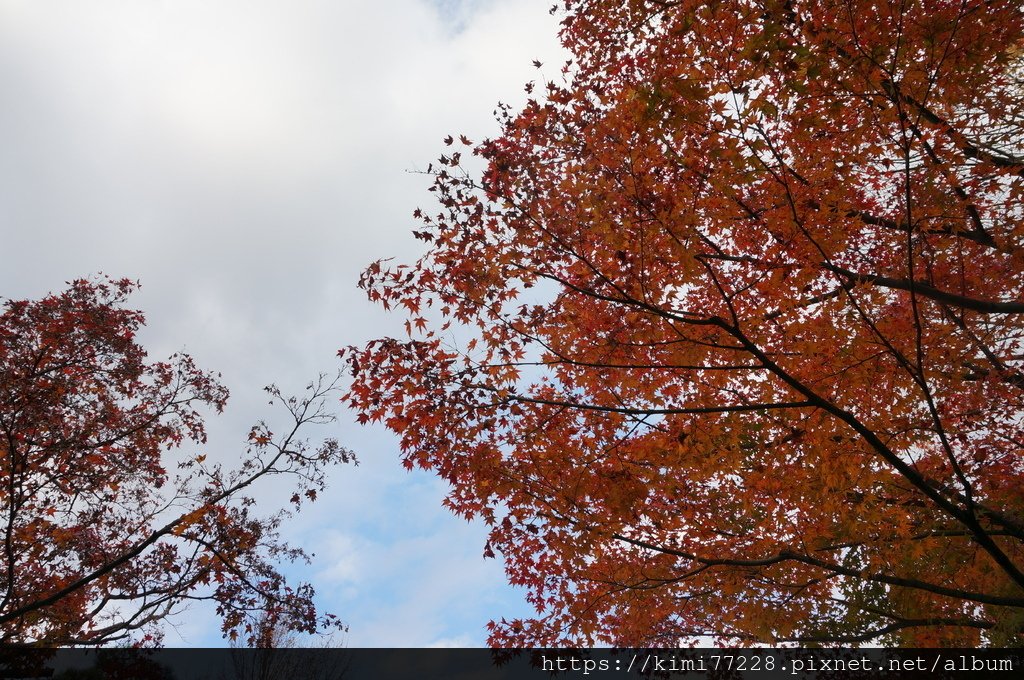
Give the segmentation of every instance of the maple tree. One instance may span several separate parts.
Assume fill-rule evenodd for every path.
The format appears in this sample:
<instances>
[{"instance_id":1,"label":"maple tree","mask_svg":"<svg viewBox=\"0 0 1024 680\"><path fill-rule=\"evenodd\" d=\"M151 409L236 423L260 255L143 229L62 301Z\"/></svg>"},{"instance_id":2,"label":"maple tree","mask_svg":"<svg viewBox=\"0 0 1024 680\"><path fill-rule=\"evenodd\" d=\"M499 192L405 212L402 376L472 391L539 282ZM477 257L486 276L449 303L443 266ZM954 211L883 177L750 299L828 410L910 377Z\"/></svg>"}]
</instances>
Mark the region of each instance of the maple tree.
<instances>
[{"instance_id":1,"label":"maple tree","mask_svg":"<svg viewBox=\"0 0 1024 680\"><path fill-rule=\"evenodd\" d=\"M226 635L256 644L268 621L284 629L308 632L341 625L335 616L317 614L311 585L288 586L277 565L306 556L280 540L277 529L287 511L260 517L247 490L262 477L291 481L295 509L323 489L325 466L354 461L352 454L330 438L315 448L299 436L308 425L332 420L323 402L336 386L324 378L310 385L304 398L285 398L274 386L266 389L288 412L288 427L276 436L263 421L252 428L238 466L231 470L183 447L206 442L202 409L222 410L229 394L213 374L200 370L189 356L179 353L167 361L150 363L134 336L145 320L141 312L123 307L136 285L127 280L74 280L65 291L35 300L7 300L0 316L0 642L5 644L96 645L122 641L156 645L161 640L159 622L192 601L214 600ZM179 470L174 476L167 469L176 459Z\"/></svg>"},{"instance_id":2,"label":"maple tree","mask_svg":"<svg viewBox=\"0 0 1024 680\"><path fill-rule=\"evenodd\" d=\"M500 107L501 136L445 154L432 171L439 212L416 210L428 253L414 265L374 263L361 280L371 299L407 312L409 339L382 339L341 351L355 379L345 399L364 421L380 420L400 435L405 464L434 470L451 484L450 508L491 524L485 555L503 554L510 583L526 587L536 617L492 622L490 643L505 646L579 644L670 645L709 635L723 643L960 645L1020 643L1024 632L1024 347L1024 19L1016 0L565 0L560 38L572 57L558 80L526 86L531 97L522 108ZM465 168L471 152L487 164L483 171Z\"/></svg>"}]
</instances>

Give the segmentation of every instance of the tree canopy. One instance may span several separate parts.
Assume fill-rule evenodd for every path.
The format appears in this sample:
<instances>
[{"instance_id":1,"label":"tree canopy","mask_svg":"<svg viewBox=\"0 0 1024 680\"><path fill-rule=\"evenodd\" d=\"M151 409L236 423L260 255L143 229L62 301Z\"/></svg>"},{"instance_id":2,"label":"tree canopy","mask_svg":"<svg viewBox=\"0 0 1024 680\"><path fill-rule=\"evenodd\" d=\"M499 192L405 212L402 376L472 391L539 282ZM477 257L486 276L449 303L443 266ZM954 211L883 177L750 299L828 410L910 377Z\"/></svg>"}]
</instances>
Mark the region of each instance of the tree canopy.
<instances>
[{"instance_id":1,"label":"tree canopy","mask_svg":"<svg viewBox=\"0 0 1024 680\"><path fill-rule=\"evenodd\" d=\"M382 421L399 435L406 464L434 470L452 486L447 502L456 513L485 518L491 528L485 555L502 554L510 583L526 587L536 617L492 622L490 643L509 646L574 644L672 645L704 635L732 644L771 642L926 645L1016 644L1024 634L1024 109L1024 20L1017 0L564 0L561 38L572 57L557 79L526 85L531 98L521 109L500 107L501 136L476 144L462 137L432 170L439 209L416 210L427 252L416 264L374 263L361 280L371 299L407 314L409 336L341 350L355 379L346 399L364 421ZM464 169L463 152L485 160L483 172Z\"/></svg>"},{"instance_id":2,"label":"tree canopy","mask_svg":"<svg viewBox=\"0 0 1024 680\"><path fill-rule=\"evenodd\" d=\"M199 369L187 354L151 364L135 337L145 317L123 304L137 285L127 280L77 280L64 291L35 300L7 300L0 316L0 644L97 645L115 642L160 643L162 619L201 599L215 602L226 635L260 645L267 620L284 629L309 632L341 624L334 616L317 614L310 585L289 586L279 571L279 564L305 556L279 539L276 530L286 511L260 517L248 492L256 480L273 475L291 481L295 508L322 489L325 465L354 461L351 453L330 439L314 449L299 437L301 428L330 420L323 400L335 387L328 381L313 383L304 398L284 398L273 386L267 390L289 413L288 428L277 437L262 421L251 429L246 450L233 470L185 447L205 443L203 409L222 410L229 395L214 374ZM177 461L178 473L167 471Z\"/></svg>"}]
</instances>

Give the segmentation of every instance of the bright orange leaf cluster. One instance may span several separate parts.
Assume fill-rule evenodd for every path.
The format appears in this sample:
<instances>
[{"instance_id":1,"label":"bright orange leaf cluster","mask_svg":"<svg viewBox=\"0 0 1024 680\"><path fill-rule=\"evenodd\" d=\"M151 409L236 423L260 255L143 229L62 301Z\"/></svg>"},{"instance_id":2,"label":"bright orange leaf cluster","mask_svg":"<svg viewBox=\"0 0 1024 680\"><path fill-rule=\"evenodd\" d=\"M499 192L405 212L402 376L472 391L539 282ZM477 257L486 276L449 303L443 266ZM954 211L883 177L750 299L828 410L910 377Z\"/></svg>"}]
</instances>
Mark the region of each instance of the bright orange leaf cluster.
<instances>
[{"instance_id":1,"label":"bright orange leaf cluster","mask_svg":"<svg viewBox=\"0 0 1024 680\"><path fill-rule=\"evenodd\" d=\"M455 511L491 523L488 551L503 554L510 583L526 587L537 617L491 624L493 645L676 645L702 635L735 644L770 642L962 645L1020 643L1024 627L1024 21L1018 0L565 0L561 37L574 60L518 112L502 108L503 135L471 149L489 164L482 176L462 170L458 156L444 155L433 186L442 209L422 216L429 252L413 266L370 266L362 281L371 299L409 311L411 324L427 331L345 350L355 380L347 399L364 420L382 420L400 436L406 463L434 470L453 486L448 502Z\"/></svg>"},{"instance_id":2,"label":"bright orange leaf cluster","mask_svg":"<svg viewBox=\"0 0 1024 680\"><path fill-rule=\"evenodd\" d=\"M206 455L183 454L178 475L172 477L165 467L170 450L190 442L206 442L201 408L222 409L229 394L213 375L197 368L190 357L178 354L166 362L147 363L145 351L134 341L144 315L122 306L136 285L127 280L78 280L61 293L34 300L7 301L0 316L0 644L97 645L114 642L159 643L161 620L193 601L213 600L222 616L224 633L259 645L269 623L302 632L339 624L334 617L317 615L308 583L290 588L278 570L280 562L305 557L279 540L276 529L284 513L258 517L245 493L259 478L282 475L295 481L293 488L311 499L323 485L323 466L352 460L351 454L331 439L312 451L296 435L307 424L330 420L321 407L331 384L312 385L307 399L282 399L276 388L267 388L292 416L290 433L276 439L262 423L253 429L248 452L233 471L206 462Z\"/></svg>"}]
</instances>

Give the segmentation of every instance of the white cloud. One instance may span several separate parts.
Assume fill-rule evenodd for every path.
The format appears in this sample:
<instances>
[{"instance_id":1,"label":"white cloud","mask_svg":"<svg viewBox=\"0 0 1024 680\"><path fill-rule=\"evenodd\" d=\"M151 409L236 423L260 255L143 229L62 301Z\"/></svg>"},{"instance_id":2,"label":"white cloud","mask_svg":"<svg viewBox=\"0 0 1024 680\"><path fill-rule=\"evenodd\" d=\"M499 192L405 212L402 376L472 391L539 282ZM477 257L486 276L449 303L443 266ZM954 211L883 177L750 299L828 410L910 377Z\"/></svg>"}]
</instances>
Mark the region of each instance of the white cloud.
<instances>
[{"instance_id":1,"label":"white cloud","mask_svg":"<svg viewBox=\"0 0 1024 680\"><path fill-rule=\"evenodd\" d=\"M479 646L479 642L472 636L465 634L460 636L443 638L437 640L427 645L426 648L447 648L458 649L471 648Z\"/></svg>"},{"instance_id":2,"label":"white cloud","mask_svg":"<svg viewBox=\"0 0 1024 680\"><path fill-rule=\"evenodd\" d=\"M253 420L270 415L260 388L271 380L295 392L318 372L336 369L336 348L400 330L400 320L368 304L354 285L363 266L380 257L414 260L420 245L410 237L412 208L431 203L424 178L405 171L425 165L444 150L441 137L464 132L475 140L497 132L490 113L498 100L522 101L522 83L538 76L529 61L538 57L557 72L559 56L548 0L398 0L386 3L327 0L101 1L63 4L52 0L6 0L0 4L0 145L0 236L7 264L0 272L0 297L30 297L61 288L65 280L99 272L142 279L143 290L131 301L145 311L150 323L141 338L155 359L186 347L203 367L222 371L233 396L225 416L211 423L211 454L230 459ZM385 645L482 642L484 621L516 606L519 595L503 587L500 563L481 560L483 529L450 516L439 507L444 487L425 474L408 475L400 468L394 439L376 428L358 428L344 412L337 426L324 430L359 452L362 467L333 472L331 492L285 530L320 557L297 574L320 583L321 602L350 623L352 644ZM180 620L184 645L217 643L217 625L199 608ZM267 486L259 498L279 502L280 490Z\"/></svg>"}]
</instances>

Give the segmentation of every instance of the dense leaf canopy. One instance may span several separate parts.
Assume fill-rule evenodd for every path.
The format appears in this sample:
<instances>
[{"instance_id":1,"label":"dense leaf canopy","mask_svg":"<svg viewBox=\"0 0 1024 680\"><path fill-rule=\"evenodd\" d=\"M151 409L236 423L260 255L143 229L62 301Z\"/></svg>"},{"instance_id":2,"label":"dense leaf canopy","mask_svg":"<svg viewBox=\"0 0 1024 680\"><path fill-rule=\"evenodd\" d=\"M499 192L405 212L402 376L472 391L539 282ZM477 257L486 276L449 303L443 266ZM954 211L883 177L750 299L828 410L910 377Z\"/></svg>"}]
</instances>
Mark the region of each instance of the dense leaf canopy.
<instances>
[{"instance_id":1,"label":"dense leaf canopy","mask_svg":"<svg viewBox=\"0 0 1024 680\"><path fill-rule=\"evenodd\" d=\"M566 0L561 35L574 60L519 111L501 108L502 136L467 148L488 162L483 174L463 170L461 152L446 154L434 174L440 212L417 211L429 252L415 265L373 264L362 279L371 299L409 313L409 340L386 339L343 351L356 378L347 398L365 420L381 420L400 435L406 463L434 470L451 483L450 507L491 523L487 553L501 552L511 583L526 587L537 617L493 623L491 643L505 645L579 644L672 645L703 635L731 643L780 642L939 645L1010 644L1024 633L1024 117L1022 7L1016 0Z\"/></svg>"}]
</instances>

